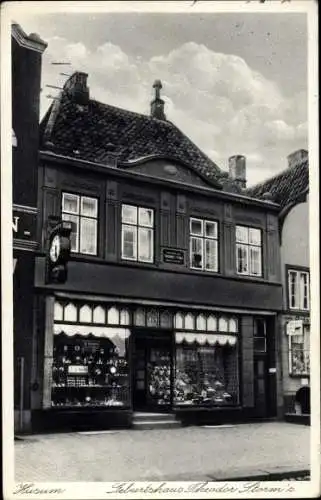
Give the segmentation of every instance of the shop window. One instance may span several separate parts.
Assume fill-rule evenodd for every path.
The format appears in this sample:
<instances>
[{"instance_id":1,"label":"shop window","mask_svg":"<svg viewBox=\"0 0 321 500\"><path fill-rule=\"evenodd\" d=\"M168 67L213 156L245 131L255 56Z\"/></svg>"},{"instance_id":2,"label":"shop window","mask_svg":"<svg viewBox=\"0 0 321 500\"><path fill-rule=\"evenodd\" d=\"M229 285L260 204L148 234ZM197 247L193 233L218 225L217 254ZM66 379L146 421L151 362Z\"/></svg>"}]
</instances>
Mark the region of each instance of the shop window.
<instances>
[{"instance_id":1,"label":"shop window","mask_svg":"<svg viewBox=\"0 0 321 500\"><path fill-rule=\"evenodd\" d=\"M62 193L62 220L73 222L73 229L71 235L71 251L77 253L96 255L97 253L97 237L98 215L98 200L95 198L68 193Z\"/></svg>"},{"instance_id":2,"label":"shop window","mask_svg":"<svg viewBox=\"0 0 321 500\"><path fill-rule=\"evenodd\" d=\"M59 302L55 302L54 307L54 320L57 321L62 321L63 319L63 307Z\"/></svg>"},{"instance_id":3,"label":"shop window","mask_svg":"<svg viewBox=\"0 0 321 500\"><path fill-rule=\"evenodd\" d=\"M254 320L254 352L259 353L265 353L266 351L266 319L256 318Z\"/></svg>"},{"instance_id":4,"label":"shop window","mask_svg":"<svg viewBox=\"0 0 321 500\"><path fill-rule=\"evenodd\" d=\"M79 321L82 323L91 323L92 321L92 308L87 305L84 305L80 307L79 314Z\"/></svg>"},{"instance_id":5,"label":"shop window","mask_svg":"<svg viewBox=\"0 0 321 500\"><path fill-rule=\"evenodd\" d=\"M64 320L67 322L76 322L77 320L77 308L74 304L70 303L65 307L64 314Z\"/></svg>"},{"instance_id":6,"label":"shop window","mask_svg":"<svg viewBox=\"0 0 321 500\"><path fill-rule=\"evenodd\" d=\"M297 329L297 333L293 335L289 335L289 373L292 375L296 375L301 376L310 374L310 326L302 324L300 328Z\"/></svg>"},{"instance_id":7,"label":"shop window","mask_svg":"<svg viewBox=\"0 0 321 500\"><path fill-rule=\"evenodd\" d=\"M93 322L96 323L104 324L106 321L106 316L105 309L101 306L96 306L93 311Z\"/></svg>"},{"instance_id":8,"label":"shop window","mask_svg":"<svg viewBox=\"0 0 321 500\"><path fill-rule=\"evenodd\" d=\"M140 308L136 310L134 314L134 322L136 326L145 326L145 313L144 309Z\"/></svg>"},{"instance_id":9,"label":"shop window","mask_svg":"<svg viewBox=\"0 0 321 500\"><path fill-rule=\"evenodd\" d=\"M147 317L146 315L147 321L147 326L150 327L158 327L158 310L153 309L148 311L147 312Z\"/></svg>"},{"instance_id":10,"label":"shop window","mask_svg":"<svg viewBox=\"0 0 321 500\"><path fill-rule=\"evenodd\" d=\"M128 406L129 402L128 349L128 332L123 329L119 330L104 328L104 335L85 337L78 335L69 336L63 333L54 336L52 379L52 406L69 407L75 407Z\"/></svg>"},{"instance_id":11,"label":"shop window","mask_svg":"<svg viewBox=\"0 0 321 500\"><path fill-rule=\"evenodd\" d=\"M176 313L175 316L175 328L178 329L183 329L184 327L184 316L180 313Z\"/></svg>"},{"instance_id":12,"label":"shop window","mask_svg":"<svg viewBox=\"0 0 321 500\"><path fill-rule=\"evenodd\" d=\"M108 309L108 324L118 325L119 323L119 312L117 308L116 307L112 307Z\"/></svg>"},{"instance_id":13,"label":"shop window","mask_svg":"<svg viewBox=\"0 0 321 500\"><path fill-rule=\"evenodd\" d=\"M143 262L153 262L154 258L154 211L148 208L138 207L130 205L122 205L122 259Z\"/></svg>"},{"instance_id":14,"label":"shop window","mask_svg":"<svg viewBox=\"0 0 321 500\"><path fill-rule=\"evenodd\" d=\"M210 331L216 331L217 329L217 318L215 316L211 315L209 315L207 319L207 330Z\"/></svg>"},{"instance_id":15,"label":"shop window","mask_svg":"<svg viewBox=\"0 0 321 500\"><path fill-rule=\"evenodd\" d=\"M218 272L218 227L217 222L194 218L190 218L190 265L192 269L196 269L214 272Z\"/></svg>"},{"instance_id":16,"label":"shop window","mask_svg":"<svg viewBox=\"0 0 321 500\"><path fill-rule=\"evenodd\" d=\"M176 367L174 389L174 404L181 406L215 406L234 405L238 404L239 397L238 365L237 360L237 349L236 344L230 346L227 342L224 346L219 344L213 345L206 344L200 345L195 341L192 345L184 341L176 345Z\"/></svg>"},{"instance_id":17,"label":"shop window","mask_svg":"<svg viewBox=\"0 0 321 500\"><path fill-rule=\"evenodd\" d=\"M195 328L195 324L194 317L191 313L187 313L185 317L185 323L184 327L185 329L194 330Z\"/></svg>"},{"instance_id":18,"label":"shop window","mask_svg":"<svg viewBox=\"0 0 321 500\"><path fill-rule=\"evenodd\" d=\"M243 226L236 226L236 259L237 273L241 275L258 276L262 276L262 243L261 230L259 229Z\"/></svg>"},{"instance_id":19,"label":"shop window","mask_svg":"<svg viewBox=\"0 0 321 500\"><path fill-rule=\"evenodd\" d=\"M196 329L199 330L206 330L206 319L204 315L202 314L201 314L197 316L196 325Z\"/></svg>"},{"instance_id":20,"label":"shop window","mask_svg":"<svg viewBox=\"0 0 321 500\"><path fill-rule=\"evenodd\" d=\"M310 306L309 291L309 272L296 270L288 270L288 290L289 294L288 298L289 308L296 310L309 310Z\"/></svg>"},{"instance_id":21,"label":"shop window","mask_svg":"<svg viewBox=\"0 0 321 500\"><path fill-rule=\"evenodd\" d=\"M126 309L122 309L120 312L120 324L123 325L129 325L130 323L130 318L129 311Z\"/></svg>"},{"instance_id":22,"label":"shop window","mask_svg":"<svg viewBox=\"0 0 321 500\"><path fill-rule=\"evenodd\" d=\"M160 316L160 327L163 328L172 328L172 316L170 312L166 310L165 311L161 311Z\"/></svg>"},{"instance_id":23,"label":"shop window","mask_svg":"<svg viewBox=\"0 0 321 500\"><path fill-rule=\"evenodd\" d=\"M238 326L237 319L234 318L230 318L229 321L229 332L234 333L236 333L238 330Z\"/></svg>"},{"instance_id":24,"label":"shop window","mask_svg":"<svg viewBox=\"0 0 321 500\"><path fill-rule=\"evenodd\" d=\"M224 317L220 317L219 320L219 331L223 332L227 332L228 330L228 322L226 318Z\"/></svg>"}]
</instances>

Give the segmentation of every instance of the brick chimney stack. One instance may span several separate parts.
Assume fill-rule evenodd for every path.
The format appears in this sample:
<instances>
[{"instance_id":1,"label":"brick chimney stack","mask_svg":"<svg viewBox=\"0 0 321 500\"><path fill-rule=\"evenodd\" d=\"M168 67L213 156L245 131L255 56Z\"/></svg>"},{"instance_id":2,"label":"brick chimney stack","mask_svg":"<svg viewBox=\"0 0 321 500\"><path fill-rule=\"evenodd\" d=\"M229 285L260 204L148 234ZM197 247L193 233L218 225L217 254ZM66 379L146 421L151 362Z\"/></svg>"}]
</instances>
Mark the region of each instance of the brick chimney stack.
<instances>
[{"instance_id":1,"label":"brick chimney stack","mask_svg":"<svg viewBox=\"0 0 321 500\"><path fill-rule=\"evenodd\" d=\"M233 182L237 184L239 188L244 189L246 188L246 160L245 156L239 155L235 155L229 158L229 177Z\"/></svg>"},{"instance_id":2,"label":"brick chimney stack","mask_svg":"<svg viewBox=\"0 0 321 500\"><path fill-rule=\"evenodd\" d=\"M89 89L87 86L87 82L88 74L81 72L75 72L68 78L63 87L63 91L69 94L70 96L77 104L84 105L88 104L89 98Z\"/></svg>"},{"instance_id":3,"label":"brick chimney stack","mask_svg":"<svg viewBox=\"0 0 321 500\"><path fill-rule=\"evenodd\" d=\"M295 167L299 165L308 160L308 151L303 149L300 149L296 151L287 156L288 163L288 167L291 168Z\"/></svg>"},{"instance_id":4,"label":"brick chimney stack","mask_svg":"<svg viewBox=\"0 0 321 500\"><path fill-rule=\"evenodd\" d=\"M151 103L151 116L158 119L162 120L166 120L166 117L164 111L164 107L165 103L164 102L160 97L160 91L162 88L162 84L160 80L155 80L153 87L155 90L155 97L153 101Z\"/></svg>"}]
</instances>

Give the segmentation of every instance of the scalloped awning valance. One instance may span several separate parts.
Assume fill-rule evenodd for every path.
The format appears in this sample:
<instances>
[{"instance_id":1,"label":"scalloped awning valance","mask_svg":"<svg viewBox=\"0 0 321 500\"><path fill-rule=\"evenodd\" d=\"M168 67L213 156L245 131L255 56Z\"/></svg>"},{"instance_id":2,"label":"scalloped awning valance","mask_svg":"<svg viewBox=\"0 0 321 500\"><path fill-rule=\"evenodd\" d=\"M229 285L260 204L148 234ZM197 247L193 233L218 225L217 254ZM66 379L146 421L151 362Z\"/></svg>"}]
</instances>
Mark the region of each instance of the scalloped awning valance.
<instances>
[{"instance_id":1,"label":"scalloped awning valance","mask_svg":"<svg viewBox=\"0 0 321 500\"><path fill-rule=\"evenodd\" d=\"M127 339L130 335L130 331L128 328L116 327L115 328L111 327L89 326L73 324L67 324L55 323L54 326L54 334L57 335L63 333L69 336L79 335L84 336L92 335L96 337L102 337L112 339L118 337L122 339Z\"/></svg>"},{"instance_id":2,"label":"scalloped awning valance","mask_svg":"<svg viewBox=\"0 0 321 500\"><path fill-rule=\"evenodd\" d=\"M235 345L237 341L237 337L233 335L209 334L200 334L192 332L175 332L176 343L180 344L185 341L189 344L195 343L202 345L208 344L211 345L219 344L220 345Z\"/></svg>"}]
</instances>

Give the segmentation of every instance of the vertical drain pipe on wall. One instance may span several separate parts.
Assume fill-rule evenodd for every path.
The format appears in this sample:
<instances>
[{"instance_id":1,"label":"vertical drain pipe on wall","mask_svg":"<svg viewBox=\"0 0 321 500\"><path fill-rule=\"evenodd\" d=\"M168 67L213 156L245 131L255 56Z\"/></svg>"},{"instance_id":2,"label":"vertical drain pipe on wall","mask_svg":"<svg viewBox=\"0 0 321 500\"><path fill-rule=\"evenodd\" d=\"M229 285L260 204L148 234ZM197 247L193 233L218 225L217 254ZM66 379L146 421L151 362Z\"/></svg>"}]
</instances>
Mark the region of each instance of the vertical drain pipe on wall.
<instances>
[{"instance_id":1,"label":"vertical drain pipe on wall","mask_svg":"<svg viewBox=\"0 0 321 500\"><path fill-rule=\"evenodd\" d=\"M24 357L22 357L21 356L19 366L20 364L20 388L19 409L19 427L21 433L23 430L23 417L24 397Z\"/></svg>"}]
</instances>

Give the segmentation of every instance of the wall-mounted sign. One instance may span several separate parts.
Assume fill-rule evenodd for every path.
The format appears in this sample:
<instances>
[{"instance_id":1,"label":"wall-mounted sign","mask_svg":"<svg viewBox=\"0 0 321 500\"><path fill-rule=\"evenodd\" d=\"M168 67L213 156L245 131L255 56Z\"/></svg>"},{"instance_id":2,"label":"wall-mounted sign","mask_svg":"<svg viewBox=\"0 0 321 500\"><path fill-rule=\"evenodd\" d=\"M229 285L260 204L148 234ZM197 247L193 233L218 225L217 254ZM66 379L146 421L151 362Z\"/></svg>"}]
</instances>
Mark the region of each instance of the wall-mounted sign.
<instances>
[{"instance_id":1,"label":"wall-mounted sign","mask_svg":"<svg viewBox=\"0 0 321 500\"><path fill-rule=\"evenodd\" d=\"M269 373L276 373L276 368L274 367L270 367L268 370Z\"/></svg>"},{"instance_id":2,"label":"wall-mounted sign","mask_svg":"<svg viewBox=\"0 0 321 500\"><path fill-rule=\"evenodd\" d=\"M12 224L13 238L13 244L15 249L17 247L22 248L25 244L27 249L31 249L31 247L35 246L36 234L36 225L37 209L33 207L22 206L18 205L13 206Z\"/></svg>"},{"instance_id":3,"label":"wall-mounted sign","mask_svg":"<svg viewBox=\"0 0 321 500\"><path fill-rule=\"evenodd\" d=\"M292 320L288 322L286 326L286 331L287 335L300 335L302 334L303 326L303 321L301 320Z\"/></svg>"},{"instance_id":4,"label":"wall-mounted sign","mask_svg":"<svg viewBox=\"0 0 321 500\"><path fill-rule=\"evenodd\" d=\"M183 250L173 249L163 249L163 262L166 263L180 265L184 265L185 261L185 253Z\"/></svg>"},{"instance_id":5,"label":"wall-mounted sign","mask_svg":"<svg viewBox=\"0 0 321 500\"><path fill-rule=\"evenodd\" d=\"M84 375L88 374L88 366L86 365L69 365L68 368L68 374L71 374Z\"/></svg>"}]
</instances>

